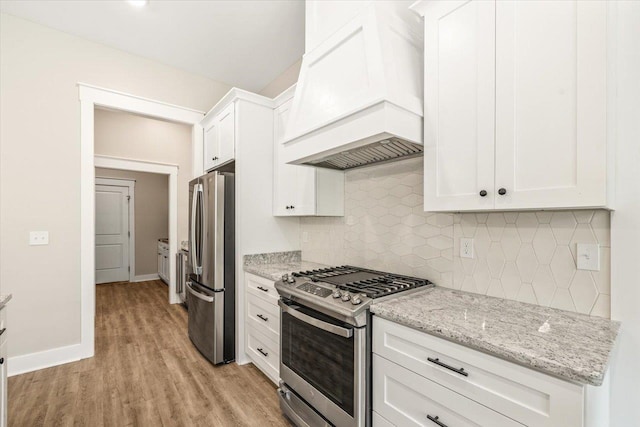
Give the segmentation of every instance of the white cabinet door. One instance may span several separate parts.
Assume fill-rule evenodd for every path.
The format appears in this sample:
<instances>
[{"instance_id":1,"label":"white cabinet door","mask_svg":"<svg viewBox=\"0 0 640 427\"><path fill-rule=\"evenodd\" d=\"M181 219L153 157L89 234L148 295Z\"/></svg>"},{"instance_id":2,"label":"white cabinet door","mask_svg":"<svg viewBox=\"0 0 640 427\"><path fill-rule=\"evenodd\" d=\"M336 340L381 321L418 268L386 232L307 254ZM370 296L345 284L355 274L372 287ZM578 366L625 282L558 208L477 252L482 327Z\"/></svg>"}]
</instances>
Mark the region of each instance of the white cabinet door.
<instances>
[{"instance_id":1,"label":"white cabinet door","mask_svg":"<svg viewBox=\"0 0 640 427\"><path fill-rule=\"evenodd\" d=\"M219 142L218 123L214 120L204 128L204 170L206 171L212 168L217 164L219 157Z\"/></svg>"},{"instance_id":2,"label":"white cabinet door","mask_svg":"<svg viewBox=\"0 0 640 427\"><path fill-rule=\"evenodd\" d=\"M496 209L510 209L606 206L606 1L567 1L499 1L496 5L496 146L495 191L503 188L507 194L495 196Z\"/></svg>"},{"instance_id":3,"label":"white cabinet door","mask_svg":"<svg viewBox=\"0 0 640 427\"><path fill-rule=\"evenodd\" d=\"M282 161L283 140L287 122L292 105L293 99L291 99L274 110L274 186L273 209L273 215L277 216L294 215L290 206L295 206L296 202L297 182L299 167L287 164Z\"/></svg>"},{"instance_id":4,"label":"white cabinet door","mask_svg":"<svg viewBox=\"0 0 640 427\"><path fill-rule=\"evenodd\" d=\"M295 186L295 194L296 196L294 206L292 210L295 215L313 215L317 214L317 186L316 188L318 176L316 168L309 166L297 166Z\"/></svg>"},{"instance_id":5,"label":"white cabinet door","mask_svg":"<svg viewBox=\"0 0 640 427\"><path fill-rule=\"evenodd\" d=\"M425 95L424 133L425 151L424 157L425 177L424 206L426 211L493 209L494 165L495 38L495 3L491 1L442 1L430 3L425 9Z\"/></svg>"},{"instance_id":6,"label":"white cabinet door","mask_svg":"<svg viewBox=\"0 0 640 427\"><path fill-rule=\"evenodd\" d=\"M7 420L8 416L8 389L7 374L8 376L7 368L8 358L7 347L7 343L5 340L0 347L0 427L6 427L8 424Z\"/></svg>"},{"instance_id":7,"label":"white cabinet door","mask_svg":"<svg viewBox=\"0 0 640 427\"><path fill-rule=\"evenodd\" d=\"M235 103L233 102L220 111L214 118L207 117L203 122L204 134L204 170L207 171L235 159Z\"/></svg>"},{"instance_id":8,"label":"white cabinet door","mask_svg":"<svg viewBox=\"0 0 640 427\"><path fill-rule=\"evenodd\" d=\"M235 158L235 103L232 103L224 109L217 117L217 122L219 137L218 143L219 151L217 164L223 164Z\"/></svg>"},{"instance_id":9,"label":"white cabinet door","mask_svg":"<svg viewBox=\"0 0 640 427\"><path fill-rule=\"evenodd\" d=\"M163 278L164 271L163 266L163 255L159 247L158 250L157 260L158 272L158 276L161 278Z\"/></svg>"}]
</instances>

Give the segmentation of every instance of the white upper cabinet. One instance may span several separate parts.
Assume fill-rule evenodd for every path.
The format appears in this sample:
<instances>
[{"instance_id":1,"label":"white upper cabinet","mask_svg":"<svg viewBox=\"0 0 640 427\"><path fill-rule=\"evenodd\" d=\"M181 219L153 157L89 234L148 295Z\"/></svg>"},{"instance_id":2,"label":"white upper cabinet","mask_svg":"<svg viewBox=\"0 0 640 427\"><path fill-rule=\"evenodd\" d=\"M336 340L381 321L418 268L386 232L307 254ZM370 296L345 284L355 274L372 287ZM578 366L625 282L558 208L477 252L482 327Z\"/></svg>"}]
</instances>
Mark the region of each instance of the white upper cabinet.
<instances>
[{"instance_id":1,"label":"white upper cabinet","mask_svg":"<svg viewBox=\"0 0 640 427\"><path fill-rule=\"evenodd\" d=\"M606 125L607 41L607 4L599 1L496 1L422 1L412 7L425 18L425 211L501 210L612 207L610 193L612 171L608 166Z\"/></svg>"},{"instance_id":2,"label":"white upper cabinet","mask_svg":"<svg viewBox=\"0 0 640 427\"><path fill-rule=\"evenodd\" d=\"M292 87L275 99L277 106L274 110L274 177L273 216L344 216L344 173L339 171L287 164L282 157L284 133L291 108L293 95L295 87Z\"/></svg>"},{"instance_id":3,"label":"white upper cabinet","mask_svg":"<svg viewBox=\"0 0 640 427\"><path fill-rule=\"evenodd\" d=\"M425 15L425 113L424 125L425 153L425 210L476 210L493 208L493 197L489 196L494 186L494 179L495 31L495 3L488 1L455 2L444 1L432 3ZM480 190L486 190L487 196L479 197Z\"/></svg>"},{"instance_id":4,"label":"white upper cabinet","mask_svg":"<svg viewBox=\"0 0 640 427\"><path fill-rule=\"evenodd\" d=\"M204 170L207 171L211 169L227 163L235 158L235 102L231 102L218 112L207 114L202 122L204 133Z\"/></svg>"}]
</instances>

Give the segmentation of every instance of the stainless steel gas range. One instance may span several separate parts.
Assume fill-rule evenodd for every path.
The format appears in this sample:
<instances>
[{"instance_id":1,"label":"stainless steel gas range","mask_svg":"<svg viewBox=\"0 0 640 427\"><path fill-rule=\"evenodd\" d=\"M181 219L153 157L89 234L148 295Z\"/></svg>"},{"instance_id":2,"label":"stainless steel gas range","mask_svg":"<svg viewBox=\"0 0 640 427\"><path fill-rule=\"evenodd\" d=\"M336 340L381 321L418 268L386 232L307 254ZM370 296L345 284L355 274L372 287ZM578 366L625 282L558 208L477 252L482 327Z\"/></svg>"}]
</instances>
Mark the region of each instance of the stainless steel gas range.
<instances>
[{"instance_id":1,"label":"stainless steel gas range","mask_svg":"<svg viewBox=\"0 0 640 427\"><path fill-rule=\"evenodd\" d=\"M370 425L370 368L371 339L369 307L374 299L394 297L399 293L413 292L419 288L434 285L427 280L348 266L341 266L310 271L296 272L284 275L275 285L280 297L281 318L280 369L281 382L278 390L281 409L298 427L317 426L361 427Z\"/></svg>"}]
</instances>

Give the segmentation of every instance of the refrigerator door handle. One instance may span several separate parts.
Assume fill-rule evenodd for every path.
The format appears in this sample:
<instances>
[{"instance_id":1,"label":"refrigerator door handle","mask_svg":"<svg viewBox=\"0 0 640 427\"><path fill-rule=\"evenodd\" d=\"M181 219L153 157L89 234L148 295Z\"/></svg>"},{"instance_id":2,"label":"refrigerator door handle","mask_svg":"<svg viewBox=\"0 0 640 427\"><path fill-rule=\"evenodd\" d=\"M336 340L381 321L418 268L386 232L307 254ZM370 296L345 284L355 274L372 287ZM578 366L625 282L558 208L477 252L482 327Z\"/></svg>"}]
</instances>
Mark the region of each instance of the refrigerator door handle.
<instances>
[{"instance_id":1,"label":"refrigerator door handle","mask_svg":"<svg viewBox=\"0 0 640 427\"><path fill-rule=\"evenodd\" d=\"M187 282L187 288L190 294L206 302L211 303L214 301L214 297L209 296L201 293L197 291L192 287L192 283L191 282Z\"/></svg>"},{"instance_id":2,"label":"refrigerator door handle","mask_svg":"<svg viewBox=\"0 0 640 427\"><path fill-rule=\"evenodd\" d=\"M192 201L191 234L191 243L190 254L193 268L196 275L202 274L202 266L198 264L198 260L196 246L196 220L198 208L198 201L203 193L202 184L195 184ZM199 217L202 222L202 213L201 211ZM202 234L202 225L199 226L200 232ZM202 237L201 235L199 244L202 245ZM201 202L199 207L203 208L203 204Z\"/></svg>"}]
</instances>

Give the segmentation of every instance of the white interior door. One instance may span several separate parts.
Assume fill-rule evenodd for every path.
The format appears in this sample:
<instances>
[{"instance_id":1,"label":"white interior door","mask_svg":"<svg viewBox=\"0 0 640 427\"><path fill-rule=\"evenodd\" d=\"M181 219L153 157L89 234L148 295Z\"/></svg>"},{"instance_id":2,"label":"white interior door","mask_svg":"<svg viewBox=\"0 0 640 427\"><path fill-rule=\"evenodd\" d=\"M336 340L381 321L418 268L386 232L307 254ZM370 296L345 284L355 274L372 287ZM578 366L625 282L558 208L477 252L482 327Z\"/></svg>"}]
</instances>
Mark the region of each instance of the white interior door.
<instances>
[{"instance_id":1,"label":"white interior door","mask_svg":"<svg viewBox=\"0 0 640 427\"><path fill-rule=\"evenodd\" d=\"M96 247L95 252L96 284L129 280L129 191L129 187L124 186L96 185L95 212Z\"/></svg>"}]
</instances>

